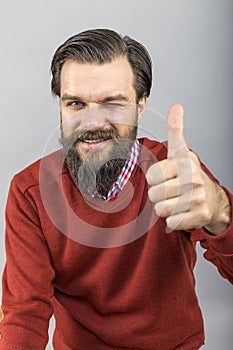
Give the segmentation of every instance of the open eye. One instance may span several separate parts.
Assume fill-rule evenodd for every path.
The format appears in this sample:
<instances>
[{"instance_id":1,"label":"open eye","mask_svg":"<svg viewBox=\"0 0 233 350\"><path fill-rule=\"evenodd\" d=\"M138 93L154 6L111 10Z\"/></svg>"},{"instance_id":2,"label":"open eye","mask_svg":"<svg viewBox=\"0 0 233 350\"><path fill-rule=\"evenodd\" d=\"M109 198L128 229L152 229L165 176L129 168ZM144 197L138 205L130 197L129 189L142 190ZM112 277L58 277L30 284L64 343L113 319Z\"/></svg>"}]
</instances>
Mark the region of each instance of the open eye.
<instances>
[{"instance_id":1,"label":"open eye","mask_svg":"<svg viewBox=\"0 0 233 350\"><path fill-rule=\"evenodd\" d=\"M81 109L85 107L83 106L85 106L83 102L77 101L69 101L67 104L67 106L69 106L76 110L80 110Z\"/></svg>"}]
</instances>

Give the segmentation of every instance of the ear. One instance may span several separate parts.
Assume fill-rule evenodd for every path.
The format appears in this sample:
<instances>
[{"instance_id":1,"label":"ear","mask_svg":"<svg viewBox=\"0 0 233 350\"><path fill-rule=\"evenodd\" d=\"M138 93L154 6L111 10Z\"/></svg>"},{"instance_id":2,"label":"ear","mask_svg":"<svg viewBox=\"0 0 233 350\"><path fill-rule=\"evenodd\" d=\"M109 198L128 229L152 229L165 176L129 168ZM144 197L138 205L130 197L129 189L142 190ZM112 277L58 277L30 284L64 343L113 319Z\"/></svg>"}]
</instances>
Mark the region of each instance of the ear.
<instances>
[{"instance_id":1,"label":"ear","mask_svg":"<svg viewBox=\"0 0 233 350\"><path fill-rule=\"evenodd\" d=\"M145 95L139 100L138 105L138 122L140 122L142 115L147 105L147 96Z\"/></svg>"}]
</instances>

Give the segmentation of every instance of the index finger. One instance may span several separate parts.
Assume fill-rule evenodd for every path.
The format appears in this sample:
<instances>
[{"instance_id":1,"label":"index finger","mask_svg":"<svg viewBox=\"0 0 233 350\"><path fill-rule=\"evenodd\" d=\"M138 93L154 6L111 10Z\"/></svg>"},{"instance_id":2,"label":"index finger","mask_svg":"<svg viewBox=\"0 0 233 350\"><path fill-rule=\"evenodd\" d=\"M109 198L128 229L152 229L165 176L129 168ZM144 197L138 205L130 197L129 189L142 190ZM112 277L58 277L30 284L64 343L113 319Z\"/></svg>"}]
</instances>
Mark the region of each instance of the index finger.
<instances>
[{"instance_id":1,"label":"index finger","mask_svg":"<svg viewBox=\"0 0 233 350\"><path fill-rule=\"evenodd\" d=\"M165 181L176 177L177 175L177 168L175 162L172 158L168 159L165 159L154 164L149 168L146 174L146 179L148 184L151 186L159 184Z\"/></svg>"}]
</instances>

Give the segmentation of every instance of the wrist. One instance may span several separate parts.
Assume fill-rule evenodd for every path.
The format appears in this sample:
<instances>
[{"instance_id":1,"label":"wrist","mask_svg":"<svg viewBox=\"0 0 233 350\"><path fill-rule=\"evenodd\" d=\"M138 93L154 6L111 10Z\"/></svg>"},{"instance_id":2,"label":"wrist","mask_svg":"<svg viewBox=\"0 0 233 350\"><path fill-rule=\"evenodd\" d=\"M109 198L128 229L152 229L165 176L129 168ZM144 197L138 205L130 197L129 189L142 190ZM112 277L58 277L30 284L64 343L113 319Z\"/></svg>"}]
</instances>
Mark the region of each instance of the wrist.
<instances>
[{"instance_id":1,"label":"wrist","mask_svg":"<svg viewBox=\"0 0 233 350\"><path fill-rule=\"evenodd\" d=\"M213 235L218 235L222 233L226 230L230 223L231 219L231 212L230 201L226 193L223 189L223 188L216 184L216 203L217 203L215 212L210 223L204 227Z\"/></svg>"}]
</instances>

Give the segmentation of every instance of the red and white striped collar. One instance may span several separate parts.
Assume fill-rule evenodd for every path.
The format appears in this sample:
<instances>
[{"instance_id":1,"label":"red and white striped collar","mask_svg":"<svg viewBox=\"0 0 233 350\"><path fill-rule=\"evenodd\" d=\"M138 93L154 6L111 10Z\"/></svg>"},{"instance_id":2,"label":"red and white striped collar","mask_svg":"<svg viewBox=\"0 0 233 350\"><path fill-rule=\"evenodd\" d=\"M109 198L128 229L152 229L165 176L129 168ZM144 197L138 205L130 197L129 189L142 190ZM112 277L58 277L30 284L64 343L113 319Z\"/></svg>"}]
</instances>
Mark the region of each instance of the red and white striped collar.
<instances>
[{"instance_id":1,"label":"red and white striped collar","mask_svg":"<svg viewBox=\"0 0 233 350\"><path fill-rule=\"evenodd\" d=\"M128 181L131 176L136 165L138 161L140 152L140 145L138 140L135 140L135 141L131 149L129 157L124 166L119 176L116 181L111 187L106 197L102 198L107 201L115 197L119 191L121 191Z\"/></svg>"}]
</instances>

